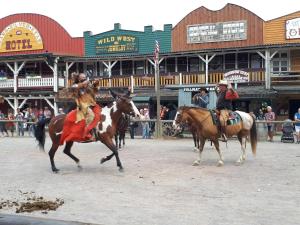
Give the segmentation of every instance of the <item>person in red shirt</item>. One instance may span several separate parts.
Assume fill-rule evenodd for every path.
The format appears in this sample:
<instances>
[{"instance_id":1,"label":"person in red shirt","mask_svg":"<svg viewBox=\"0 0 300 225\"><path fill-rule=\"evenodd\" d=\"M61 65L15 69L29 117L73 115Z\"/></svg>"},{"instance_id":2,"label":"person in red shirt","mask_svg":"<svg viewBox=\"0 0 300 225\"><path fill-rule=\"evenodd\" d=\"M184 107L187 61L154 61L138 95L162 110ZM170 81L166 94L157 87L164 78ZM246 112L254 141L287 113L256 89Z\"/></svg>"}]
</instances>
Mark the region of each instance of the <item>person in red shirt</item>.
<instances>
[{"instance_id":1,"label":"person in red shirt","mask_svg":"<svg viewBox=\"0 0 300 225\"><path fill-rule=\"evenodd\" d=\"M225 80L221 80L218 85L216 90L217 98L216 109L219 116L220 124L220 128L221 136L223 137L223 141L227 142L227 138L225 133L226 129L227 120L230 118L229 111L232 111L232 100L238 99L239 97L238 93L234 90L233 91L232 85Z\"/></svg>"}]
</instances>

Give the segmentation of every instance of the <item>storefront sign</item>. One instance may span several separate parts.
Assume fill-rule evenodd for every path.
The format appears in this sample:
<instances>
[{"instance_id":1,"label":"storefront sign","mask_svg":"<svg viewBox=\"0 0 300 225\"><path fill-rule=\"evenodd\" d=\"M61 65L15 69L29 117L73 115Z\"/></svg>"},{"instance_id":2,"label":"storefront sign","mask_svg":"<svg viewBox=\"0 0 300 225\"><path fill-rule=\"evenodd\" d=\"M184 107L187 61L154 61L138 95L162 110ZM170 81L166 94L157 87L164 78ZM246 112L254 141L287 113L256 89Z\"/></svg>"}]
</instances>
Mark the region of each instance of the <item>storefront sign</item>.
<instances>
[{"instance_id":1,"label":"storefront sign","mask_svg":"<svg viewBox=\"0 0 300 225\"><path fill-rule=\"evenodd\" d=\"M5 53L3 52L8 52L25 51L43 49L43 44L41 36L37 29L32 25L26 22L16 22L9 25L1 32L0 37L0 52Z\"/></svg>"},{"instance_id":2,"label":"storefront sign","mask_svg":"<svg viewBox=\"0 0 300 225\"><path fill-rule=\"evenodd\" d=\"M191 25L187 27L187 43L195 43L218 42L227 41L242 40L246 40L247 38L247 21L233 21L229 22L225 22L213 23L205 24Z\"/></svg>"},{"instance_id":3,"label":"storefront sign","mask_svg":"<svg viewBox=\"0 0 300 225\"><path fill-rule=\"evenodd\" d=\"M295 39L300 38L300 18L294 18L296 19L288 20L286 22L286 39Z\"/></svg>"},{"instance_id":4,"label":"storefront sign","mask_svg":"<svg viewBox=\"0 0 300 225\"><path fill-rule=\"evenodd\" d=\"M224 79L231 82L238 83L242 83L249 82L249 73L245 71L239 70L232 70L234 71L230 71L224 74Z\"/></svg>"},{"instance_id":5,"label":"storefront sign","mask_svg":"<svg viewBox=\"0 0 300 225\"><path fill-rule=\"evenodd\" d=\"M199 92L200 89L204 87L202 87L187 87L182 90L185 92ZM208 91L214 91L214 87L205 87Z\"/></svg>"},{"instance_id":6,"label":"storefront sign","mask_svg":"<svg viewBox=\"0 0 300 225\"><path fill-rule=\"evenodd\" d=\"M96 54L114 53L125 52L137 52L138 50L138 38L134 36L128 35L110 35L112 36L107 36L100 39L96 40Z\"/></svg>"}]
</instances>

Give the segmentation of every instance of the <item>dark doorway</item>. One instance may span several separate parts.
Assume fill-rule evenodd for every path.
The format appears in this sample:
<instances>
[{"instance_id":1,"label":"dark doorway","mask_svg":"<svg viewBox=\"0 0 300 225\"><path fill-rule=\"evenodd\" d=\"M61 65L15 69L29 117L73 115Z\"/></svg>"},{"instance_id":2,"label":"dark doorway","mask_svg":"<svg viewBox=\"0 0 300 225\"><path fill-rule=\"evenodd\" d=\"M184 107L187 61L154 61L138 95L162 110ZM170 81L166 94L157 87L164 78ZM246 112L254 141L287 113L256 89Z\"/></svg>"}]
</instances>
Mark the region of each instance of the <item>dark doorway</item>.
<instances>
[{"instance_id":1,"label":"dark doorway","mask_svg":"<svg viewBox=\"0 0 300 225\"><path fill-rule=\"evenodd\" d=\"M294 100L290 100L289 103L289 119L293 120L294 119L294 115L298 110L299 107L300 109L300 99L296 99Z\"/></svg>"}]
</instances>

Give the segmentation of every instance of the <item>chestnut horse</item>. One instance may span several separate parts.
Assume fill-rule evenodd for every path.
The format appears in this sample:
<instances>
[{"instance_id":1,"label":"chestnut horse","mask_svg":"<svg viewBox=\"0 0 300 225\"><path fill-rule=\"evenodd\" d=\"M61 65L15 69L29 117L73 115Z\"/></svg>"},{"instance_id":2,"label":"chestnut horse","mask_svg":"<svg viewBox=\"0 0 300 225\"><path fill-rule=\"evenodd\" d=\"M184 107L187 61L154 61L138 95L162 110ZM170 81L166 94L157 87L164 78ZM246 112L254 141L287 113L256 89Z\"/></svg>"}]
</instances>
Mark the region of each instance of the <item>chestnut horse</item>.
<instances>
[{"instance_id":1,"label":"chestnut horse","mask_svg":"<svg viewBox=\"0 0 300 225\"><path fill-rule=\"evenodd\" d=\"M200 164L202 152L205 144L205 140L210 139L214 144L219 156L218 166L222 166L224 163L222 155L220 151L218 138L220 137L220 133L217 125L214 123L211 111L203 108L189 107L179 107L175 119L173 122L173 126L176 127L185 123L197 125L200 142L199 152L199 156L197 160L192 164L196 166ZM240 111L235 111L241 118L240 122L233 125L226 125L226 136L230 137L236 134L241 145L242 153L236 163L239 165L243 163L246 156L245 151L246 139L249 135L250 137L251 146L253 155L256 155L257 140L256 125L255 120L250 114Z\"/></svg>"},{"instance_id":2,"label":"chestnut horse","mask_svg":"<svg viewBox=\"0 0 300 225\"><path fill-rule=\"evenodd\" d=\"M99 140L110 149L113 153L100 160L101 164L109 160L114 156L116 157L117 165L120 171L124 170L123 169L118 153L116 145L113 142L113 138L116 132L117 127L117 123L121 117L123 113L127 114L140 115L138 110L134 104L130 97L130 91L126 94L117 94L111 91L112 96L114 97L115 101L109 106L104 107L101 112L101 121L97 124L96 129L96 134L97 140ZM56 168L54 161L54 157L57 150L60 144L60 139L66 115L60 115L53 118L52 119L49 125L49 134L52 141L52 145L49 154L51 165L52 171L56 173L60 170ZM39 143L39 146L44 149L45 137L45 123L37 123L37 131L35 136ZM78 167L81 168L80 164L80 160L71 153L71 148L74 142L75 141L68 141L65 145L64 151L62 151L76 162Z\"/></svg>"}]
</instances>

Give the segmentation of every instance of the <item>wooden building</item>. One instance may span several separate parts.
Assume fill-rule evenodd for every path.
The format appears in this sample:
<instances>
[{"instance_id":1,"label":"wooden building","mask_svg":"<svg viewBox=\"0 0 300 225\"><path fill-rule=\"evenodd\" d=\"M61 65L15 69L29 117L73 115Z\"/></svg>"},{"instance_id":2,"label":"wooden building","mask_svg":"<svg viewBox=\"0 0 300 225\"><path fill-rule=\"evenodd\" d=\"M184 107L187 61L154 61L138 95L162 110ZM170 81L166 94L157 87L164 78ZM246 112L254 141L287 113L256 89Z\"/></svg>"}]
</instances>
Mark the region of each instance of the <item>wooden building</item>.
<instances>
[{"instance_id":1,"label":"wooden building","mask_svg":"<svg viewBox=\"0 0 300 225\"><path fill-rule=\"evenodd\" d=\"M6 97L8 104L15 107L22 104L21 100L15 101L16 97L25 96L26 91L30 90L31 94L38 93L35 97L43 98L52 95L61 88L68 85L69 75L72 71L84 72L92 79L101 79L102 89L113 88L126 88L130 85L136 96L136 101L155 103L154 83L154 51L156 40L160 45L159 65L160 73L160 82L162 90L162 104L166 104L170 101L177 105L191 105L192 96L201 87L207 87L211 89L222 79L227 79L236 84L242 98L234 104L236 108L247 111L255 111L265 102L272 105L280 120L291 117L300 103L300 11L267 21L250 11L240 6L232 4L228 4L221 9L215 11L202 7L198 8L189 13L176 25L165 24L163 30L154 30L152 26L145 26L143 31L134 31L122 29L120 24L116 23L113 30L103 32L94 35L89 31L83 33L83 37L77 38L71 38L59 24L47 17L34 14L19 14L0 19L0 76L2 69L9 77L0 81L0 93ZM15 36L19 37L20 30L23 35L31 32L32 36L29 42L22 35L22 39L10 37L8 27L15 29ZM32 25L24 25L29 32L15 28L21 21ZM215 105L215 97L212 91L210 108ZM50 103L55 109L55 103L52 96ZM42 40L42 45L36 40ZM35 38L37 43L33 44Z\"/></svg>"}]
</instances>

